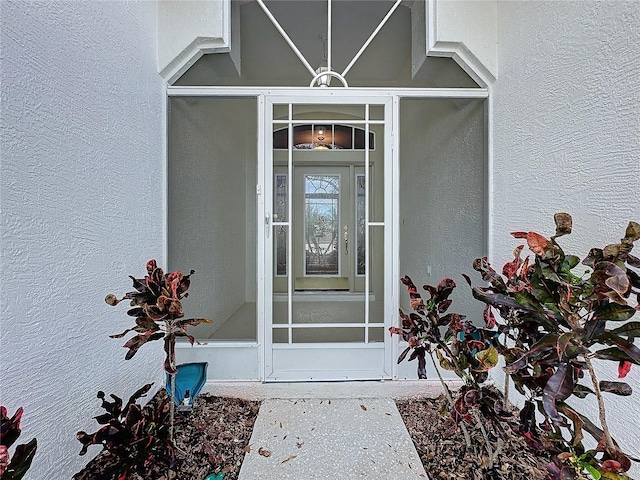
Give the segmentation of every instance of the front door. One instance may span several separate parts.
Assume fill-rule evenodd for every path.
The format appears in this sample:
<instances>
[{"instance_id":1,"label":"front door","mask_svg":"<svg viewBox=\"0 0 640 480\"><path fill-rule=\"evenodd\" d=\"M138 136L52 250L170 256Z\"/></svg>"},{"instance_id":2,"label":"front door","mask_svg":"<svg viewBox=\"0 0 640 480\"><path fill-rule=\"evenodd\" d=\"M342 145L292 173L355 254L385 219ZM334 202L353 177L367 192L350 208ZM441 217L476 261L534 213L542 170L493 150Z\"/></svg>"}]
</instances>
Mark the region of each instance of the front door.
<instances>
[{"instance_id":1,"label":"front door","mask_svg":"<svg viewBox=\"0 0 640 480\"><path fill-rule=\"evenodd\" d=\"M291 243L293 260L293 292L342 292L363 290L357 275L358 254L358 244L363 238L357 236L357 221L356 212L362 213L362 195L356 197L356 192L362 193L364 181L362 167L354 165L347 166L323 165L331 160L332 152L315 152L314 165L294 165L293 186L293 238ZM274 278L274 292L286 293L288 286L286 271L287 259L285 229L282 225L278 230L274 248L276 274ZM281 206L287 204L283 200L288 178L286 166L275 166L273 187ZM283 216L276 201L274 222ZM364 249L360 248L361 256Z\"/></svg>"},{"instance_id":2,"label":"front door","mask_svg":"<svg viewBox=\"0 0 640 480\"><path fill-rule=\"evenodd\" d=\"M391 378L391 341L387 331L392 315L387 311L390 303L384 294L391 260L387 254L392 240L389 228L391 204L389 174L391 101L387 97L357 104L316 96L302 99L267 98L265 112L264 213L265 223L264 248L264 295L265 381L374 379Z\"/></svg>"}]
</instances>

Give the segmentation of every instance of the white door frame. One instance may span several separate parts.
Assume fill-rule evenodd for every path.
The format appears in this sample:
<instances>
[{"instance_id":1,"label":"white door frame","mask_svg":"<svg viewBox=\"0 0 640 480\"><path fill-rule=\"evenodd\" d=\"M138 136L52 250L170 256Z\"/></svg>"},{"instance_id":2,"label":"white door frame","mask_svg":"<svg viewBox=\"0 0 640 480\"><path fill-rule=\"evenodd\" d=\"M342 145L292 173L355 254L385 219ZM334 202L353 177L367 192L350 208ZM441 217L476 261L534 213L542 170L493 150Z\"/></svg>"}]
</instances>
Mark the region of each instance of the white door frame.
<instances>
[{"instance_id":1,"label":"white door frame","mask_svg":"<svg viewBox=\"0 0 640 480\"><path fill-rule=\"evenodd\" d=\"M258 289L264 292L263 305L258 305L258 311L264 312L264 317L258 320L264 331L264 381L342 380L389 379L393 377L393 342L388 334L383 336L384 342L369 342L368 336L370 295L369 282L370 268L365 275L364 304L365 336L364 343L315 343L293 344L289 327L289 344L274 344L272 338L273 246L271 201L273 194L273 154L272 141L274 104L289 105L299 104L324 106L333 105L375 105L384 107L384 121L369 119L367 106L364 124L384 124L384 216L381 222L370 221L367 213L364 245L368 245L369 227L382 227L384 231L384 293L392 292L398 274L392 269L397 268L397 241L393 238L394 227L397 223L397 196L393 192L394 176L398 176L397 159L393 160L394 144L393 127L394 111L393 96L382 92L372 95L368 92L362 95L354 94L352 90L339 90L325 93L326 89L315 89L301 94L273 94L265 96L263 134L265 148L261 162L264 166L263 176L259 176L264 199L258 214L266 228L259 228L264 236L263 241L258 240L258 249L264 249L259 256L263 258L265 271ZM384 301L383 322L382 327L385 332L393 323L395 318L392 308L397 294ZM292 320L293 275L290 271L288 294L288 319ZM307 359L311 349L316 357L323 357L322 368ZM365 149L365 178L369 177L369 150ZM327 324L330 328L357 326L356 324L333 325ZM289 227L289 252L292 251L292 232ZM293 158L290 149L289 160L289 171L291 174ZM293 177L289 174L289 192L292 192ZM369 264L369 251L367 247L365 262ZM292 218L291 208L288 219ZM292 266L291 257L288 266Z\"/></svg>"}]
</instances>

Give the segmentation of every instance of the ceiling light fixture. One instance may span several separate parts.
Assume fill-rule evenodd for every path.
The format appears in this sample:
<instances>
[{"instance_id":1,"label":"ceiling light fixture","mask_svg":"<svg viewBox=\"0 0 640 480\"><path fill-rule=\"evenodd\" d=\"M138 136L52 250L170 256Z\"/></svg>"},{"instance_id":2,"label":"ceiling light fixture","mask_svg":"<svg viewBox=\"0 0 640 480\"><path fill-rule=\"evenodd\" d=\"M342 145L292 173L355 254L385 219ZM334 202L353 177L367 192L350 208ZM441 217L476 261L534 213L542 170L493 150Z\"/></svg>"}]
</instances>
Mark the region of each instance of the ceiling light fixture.
<instances>
[{"instance_id":1,"label":"ceiling light fixture","mask_svg":"<svg viewBox=\"0 0 640 480\"><path fill-rule=\"evenodd\" d=\"M317 75L320 75L317 79L317 85L321 87L329 87L331 80L331 75L321 75L322 73L330 71L327 60L327 36L323 34L319 36L322 42L323 50L323 60L315 71Z\"/></svg>"}]
</instances>

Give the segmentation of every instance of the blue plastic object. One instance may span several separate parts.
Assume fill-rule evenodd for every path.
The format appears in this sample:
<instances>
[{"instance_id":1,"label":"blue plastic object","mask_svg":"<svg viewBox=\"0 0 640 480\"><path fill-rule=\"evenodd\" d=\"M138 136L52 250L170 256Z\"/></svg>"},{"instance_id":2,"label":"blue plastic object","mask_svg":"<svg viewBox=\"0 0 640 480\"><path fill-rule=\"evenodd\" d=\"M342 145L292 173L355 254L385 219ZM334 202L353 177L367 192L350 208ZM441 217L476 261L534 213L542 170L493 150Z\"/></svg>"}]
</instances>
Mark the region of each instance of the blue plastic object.
<instances>
[{"instance_id":1,"label":"blue plastic object","mask_svg":"<svg viewBox=\"0 0 640 480\"><path fill-rule=\"evenodd\" d=\"M178 373L175 376L175 395L174 400L177 405L192 405L195 398L200 392L206 382L208 362L200 362L198 363L189 363L178 365L177 368ZM171 393L171 376L166 373L166 383L165 387L167 392ZM188 403L184 402L187 390L189 392L188 397Z\"/></svg>"},{"instance_id":2,"label":"blue plastic object","mask_svg":"<svg viewBox=\"0 0 640 480\"><path fill-rule=\"evenodd\" d=\"M222 480L224 476L225 475L221 472L217 474L213 473L206 476L204 480Z\"/></svg>"}]
</instances>

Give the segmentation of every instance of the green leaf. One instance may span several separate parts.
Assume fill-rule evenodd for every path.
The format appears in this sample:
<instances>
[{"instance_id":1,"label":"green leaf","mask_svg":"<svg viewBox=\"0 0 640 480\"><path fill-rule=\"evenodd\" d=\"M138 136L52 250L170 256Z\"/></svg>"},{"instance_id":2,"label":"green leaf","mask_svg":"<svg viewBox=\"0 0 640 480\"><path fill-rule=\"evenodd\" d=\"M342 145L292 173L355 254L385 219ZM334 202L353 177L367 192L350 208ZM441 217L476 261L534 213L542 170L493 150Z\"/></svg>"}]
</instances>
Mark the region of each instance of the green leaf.
<instances>
[{"instance_id":1,"label":"green leaf","mask_svg":"<svg viewBox=\"0 0 640 480\"><path fill-rule=\"evenodd\" d=\"M578 384L574 386L573 394L579 398L583 399L584 398L589 394L596 394L593 390L586 386L579 384Z\"/></svg>"},{"instance_id":2,"label":"green leaf","mask_svg":"<svg viewBox=\"0 0 640 480\"><path fill-rule=\"evenodd\" d=\"M613 393L620 396L628 396L632 395L632 390L631 386L624 382L606 381L599 381L599 387L601 391L606 392Z\"/></svg>"},{"instance_id":3,"label":"green leaf","mask_svg":"<svg viewBox=\"0 0 640 480\"><path fill-rule=\"evenodd\" d=\"M640 365L640 349L631 342L611 332L606 332L596 337L606 343L615 345L628 356L629 360L636 364Z\"/></svg>"},{"instance_id":4,"label":"green leaf","mask_svg":"<svg viewBox=\"0 0 640 480\"><path fill-rule=\"evenodd\" d=\"M625 352L616 347L609 348L597 351L594 353L594 357L600 359L618 361L629 361L635 363L629 355Z\"/></svg>"},{"instance_id":5,"label":"green leaf","mask_svg":"<svg viewBox=\"0 0 640 480\"><path fill-rule=\"evenodd\" d=\"M14 454L7 468L2 476L2 480L18 480L22 479L30 467L37 449L37 441L35 437L31 441L26 444L21 444L16 447Z\"/></svg>"},{"instance_id":6,"label":"green leaf","mask_svg":"<svg viewBox=\"0 0 640 480\"><path fill-rule=\"evenodd\" d=\"M512 374L525 367L527 362L527 358L538 353L538 352L547 350L558 347L557 346L559 335L557 334L548 334L535 344L518 359L505 367L505 373Z\"/></svg>"},{"instance_id":7,"label":"green leaf","mask_svg":"<svg viewBox=\"0 0 640 480\"><path fill-rule=\"evenodd\" d=\"M566 332L561 334L558 338L557 347L558 355L558 359L561 360L566 351L567 347L573 336L573 332Z\"/></svg>"},{"instance_id":8,"label":"green leaf","mask_svg":"<svg viewBox=\"0 0 640 480\"><path fill-rule=\"evenodd\" d=\"M633 321L635 322L629 322L611 331L613 333L619 335L623 335L631 337L640 337L640 322Z\"/></svg>"},{"instance_id":9,"label":"green leaf","mask_svg":"<svg viewBox=\"0 0 640 480\"><path fill-rule=\"evenodd\" d=\"M598 308L595 312L593 319L608 321L625 321L631 318L637 312L634 308L628 305L624 305L616 303L607 303Z\"/></svg>"},{"instance_id":10,"label":"green leaf","mask_svg":"<svg viewBox=\"0 0 640 480\"><path fill-rule=\"evenodd\" d=\"M443 369L451 371L455 371L456 369L452 362L447 358L443 356L441 352L438 350L436 350L436 355L439 361L440 365Z\"/></svg>"},{"instance_id":11,"label":"green leaf","mask_svg":"<svg viewBox=\"0 0 640 480\"><path fill-rule=\"evenodd\" d=\"M544 275L545 279L551 280L552 281L556 283L562 283L561 279L560 279L555 271L549 264L545 263L541 265L541 273Z\"/></svg>"},{"instance_id":12,"label":"green leaf","mask_svg":"<svg viewBox=\"0 0 640 480\"><path fill-rule=\"evenodd\" d=\"M576 462L589 473L594 479L595 480L600 480L602 476L601 474L596 468L589 464L584 462L578 461L580 462Z\"/></svg>"},{"instance_id":13,"label":"green leaf","mask_svg":"<svg viewBox=\"0 0 640 480\"><path fill-rule=\"evenodd\" d=\"M490 348L480 351L474 356L480 363L479 367L482 371L487 371L496 366L498 362L498 352L495 347L491 346Z\"/></svg>"},{"instance_id":14,"label":"green leaf","mask_svg":"<svg viewBox=\"0 0 640 480\"><path fill-rule=\"evenodd\" d=\"M623 244L614 244L608 245L604 247L603 252L604 258L609 260L614 261L619 257L624 258L633 248L631 244Z\"/></svg>"},{"instance_id":15,"label":"green leaf","mask_svg":"<svg viewBox=\"0 0 640 480\"><path fill-rule=\"evenodd\" d=\"M520 306L520 307L529 311L536 311L541 313L545 311L544 310L538 299L528 292L514 292L513 295L514 300L516 300Z\"/></svg>"},{"instance_id":16,"label":"green leaf","mask_svg":"<svg viewBox=\"0 0 640 480\"><path fill-rule=\"evenodd\" d=\"M574 427L573 431L572 444L573 446L577 446L583 440L584 436L582 430L584 426L584 422L578 413L576 412L565 403L563 402L558 402L558 410L566 416L572 420Z\"/></svg>"},{"instance_id":17,"label":"green leaf","mask_svg":"<svg viewBox=\"0 0 640 480\"><path fill-rule=\"evenodd\" d=\"M563 263L563 267L564 267L568 270L570 270L577 266L580 262L580 258L578 256L572 255L567 255L565 256L565 260Z\"/></svg>"}]
</instances>

